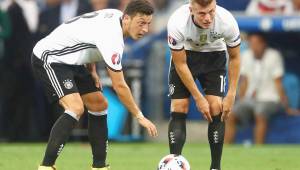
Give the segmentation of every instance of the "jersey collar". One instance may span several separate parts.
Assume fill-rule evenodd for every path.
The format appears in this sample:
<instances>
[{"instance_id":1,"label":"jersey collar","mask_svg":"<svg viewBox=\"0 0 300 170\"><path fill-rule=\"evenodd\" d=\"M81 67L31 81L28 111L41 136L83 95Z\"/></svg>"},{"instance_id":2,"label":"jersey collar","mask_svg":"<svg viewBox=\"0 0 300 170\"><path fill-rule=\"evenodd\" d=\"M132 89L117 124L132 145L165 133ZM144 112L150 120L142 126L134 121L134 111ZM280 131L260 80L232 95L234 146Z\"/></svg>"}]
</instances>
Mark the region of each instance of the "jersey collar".
<instances>
[{"instance_id":1,"label":"jersey collar","mask_svg":"<svg viewBox=\"0 0 300 170\"><path fill-rule=\"evenodd\" d=\"M191 15L192 22L193 22L195 26L201 29L205 29L203 28L194 21L194 15Z\"/></svg>"}]
</instances>

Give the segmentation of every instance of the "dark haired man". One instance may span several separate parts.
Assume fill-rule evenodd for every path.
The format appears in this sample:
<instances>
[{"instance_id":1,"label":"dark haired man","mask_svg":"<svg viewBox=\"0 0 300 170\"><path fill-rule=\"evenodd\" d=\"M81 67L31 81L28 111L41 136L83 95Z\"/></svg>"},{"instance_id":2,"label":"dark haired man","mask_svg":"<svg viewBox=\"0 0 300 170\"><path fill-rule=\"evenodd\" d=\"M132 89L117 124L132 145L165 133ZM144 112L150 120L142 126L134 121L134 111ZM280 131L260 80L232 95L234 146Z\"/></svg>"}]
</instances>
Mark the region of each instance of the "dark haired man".
<instances>
[{"instance_id":1,"label":"dark haired man","mask_svg":"<svg viewBox=\"0 0 300 170\"><path fill-rule=\"evenodd\" d=\"M84 112L84 105L88 109L89 117L88 133L93 155L92 170L107 170L106 160L107 134L107 102L100 90L101 90L100 80L96 72L95 62L102 61L106 63L107 69L114 89L122 102L143 127L145 127L151 136L157 136L157 131L155 126L152 122L145 118L134 100L130 90L124 79L121 62L124 45L123 38L128 36L136 40L142 38L148 31L150 23L152 19L153 9L152 5L146 0L135 0L130 2L123 13L119 10L109 9L101 10L79 16L67 21L58 27L49 35L37 43L33 50L32 61L33 69L36 75L44 84L50 102L58 100L65 111L55 123L51 131L47 147L43 161L38 170L54 170L54 164L59 154L62 150L72 130Z\"/></svg>"},{"instance_id":2,"label":"dark haired man","mask_svg":"<svg viewBox=\"0 0 300 170\"><path fill-rule=\"evenodd\" d=\"M240 66L240 52L239 48L240 42L240 35L238 26L234 18L228 10L216 5L216 0L190 0L190 3L182 6L173 13L168 22L168 42L171 49L172 61L169 76L169 83L171 102L171 118L168 131L170 152L173 154L181 154L186 138L186 116L188 112L190 94L194 98L197 108L209 122L208 129L208 136L211 152L211 170L221 170L221 159L225 128L224 121L228 116L232 108L235 98ZM226 50L228 51L229 57L228 73L229 77L228 93L225 97L226 67ZM205 94L204 97L197 87L195 81L198 78Z\"/></svg>"}]
</instances>

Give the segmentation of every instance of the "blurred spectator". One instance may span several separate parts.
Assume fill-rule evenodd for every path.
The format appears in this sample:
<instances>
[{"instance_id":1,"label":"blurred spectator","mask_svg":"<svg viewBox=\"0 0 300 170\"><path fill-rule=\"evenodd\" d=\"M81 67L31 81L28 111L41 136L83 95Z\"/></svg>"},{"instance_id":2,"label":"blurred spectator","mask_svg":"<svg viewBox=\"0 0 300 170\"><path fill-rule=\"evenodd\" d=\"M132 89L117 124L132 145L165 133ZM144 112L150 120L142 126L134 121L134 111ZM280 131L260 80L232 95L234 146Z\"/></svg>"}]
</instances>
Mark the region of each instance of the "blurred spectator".
<instances>
[{"instance_id":1,"label":"blurred spectator","mask_svg":"<svg viewBox=\"0 0 300 170\"><path fill-rule=\"evenodd\" d=\"M48 0L48 5L44 11L42 11L39 17L39 21L38 34L37 38L38 40L46 36L47 35L63 22L76 16L81 15L85 13L93 11L88 1L84 0L61 0L61 3L59 3L55 0Z\"/></svg>"},{"instance_id":2,"label":"blurred spectator","mask_svg":"<svg viewBox=\"0 0 300 170\"><path fill-rule=\"evenodd\" d=\"M248 5L247 9L246 10L246 14L251 15L272 15L276 14L278 15L291 13L288 11L291 11L293 6L291 0L252 0Z\"/></svg>"},{"instance_id":3,"label":"blurred spectator","mask_svg":"<svg viewBox=\"0 0 300 170\"><path fill-rule=\"evenodd\" d=\"M285 109L288 114L298 114L297 110L289 109L288 100L285 94L282 83L282 79L284 72L282 57L278 51L267 46L266 41L262 35L258 33L253 33L248 36L249 47L251 48L244 52L242 56L240 88L239 95L239 99L234 107L232 114L229 118L226 125L226 130L225 141L228 143L232 143L235 137L236 127L237 122L244 124L249 122L253 115L255 120L254 137L254 141L256 144L260 144L264 143L266 133L268 125L268 121L272 115L279 112L280 110Z\"/></svg>"},{"instance_id":4,"label":"blurred spectator","mask_svg":"<svg viewBox=\"0 0 300 170\"><path fill-rule=\"evenodd\" d=\"M3 57L4 53L4 40L8 38L10 36L11 32L11 26L10 22L9 17L6 12L1 9L0 10L0 61Z\"/></svg>"},{"instance_id":5,"label":"blurred spectator","mask_svg":"<svg viewBox=\"0 0 300 170\"><path fill-rule=\"evenodd\" d=\"M38 7L35 0L17 0L11 1L7 7L7 11L11 24L11 36L5 40L5 51L3 61L3 68L5 71L2 75L5 81L1 82L3 89L3 112L5 115L4 119L5 121L3 126L7 128L6 135L9 139L13 140L22 139L22 140L30 138L31 125L31 121L33 117L33 105L34 101L33 92L33 78L31 70L30 57L31 51L33 47L33 36L36 30L38 21Z\"/></svg>"},{"instance_id":6,"label":"blurred spectator","mask_svg":"<svg viewBox=\"0 0 300 170\"><path fill-rule=\"evenodd\" d=\"M5 76L5 66L2 60L3 60L4 56L4 41L9 37L11 32L10 23L9 17L7 16L6 12L0 9L0 83L1 81L0 86L0 140L5 137L4 136L5 127L3 126L4 124L4 114L2 108L3 100L5 99L4 96L5 89L2 82L5 82L6 80L4 74Z\"/></svg>"},{"instance_id":7,"label":"blurred spectator","mask_svg":"<svg viewBox=\"0 0 300 170\"><path fill-rule=\"evenodd\" d=\"M124 11L124 10L127 5L131 0L119 0L118 7L117 7L119 10Z\"/></svg>"},{"instance_id":8,"label":"blurred spectator","mask_svg":"<svg viewBox=\"0 0 300 170\"><path fill-rule=\"evenodd\" d=\"M148 45L143 48L145 52L143 55L145 63L147 63L145 66L145 79L144 77L145 85L145 90L146 88L145 94L147 106L146 107L148 113L151 113L152 119L158 120L162 118L164 110L163 102L165 89L167 83L165 75L160 73L164 73L165 66L166 62L170 62L166 58L169 49L166 43L164 38L159 38L161 39L156 38ZM159 36L164 31L166 27L166 23L167 23L170 16L174 11L177 8L185 2L181 0L152 0L155 8L155 12L151 26L151 32ZM146 51L144 48L148 48ZM152 101L158 101L156 102L150 102ZM165 34L162 35L165 37ZM156 88L161 87L163 88Z\"/></svg>"},{"instance_id":9,"label":"blurred spectator","mask_svg":"<svg viewBox=\"0 0 300 170\"><path fill-rule=\"evenodd\" d=\"M90 0L91 5L93 10L99 10L103 9L108 8L109 2L108 4L108 0Z\"/></svg>"},{"instance_id":10,"label":"blurred spectator","mask_svg":"<svg viewBox=\"0 0 300 170\"><path fill-rule=\"evenodd\" d=\"M152 29L151 31L155 33L159 32L166 28L166 23L167 23L170 16L174 11L176 9L185 2L181 0L152 0L154 4L155 8L155 12L152 25Z\"/></svg>"},{"instance_id":11,"label":"blurred spectator","mask_svg":"<svg viewBox=\"0 0 300 170\"><path fill-rule=\"evenodd\" d=\"M47 9L48 8L50 8L58 5L59 3L60 5L61 0L37 0L38 6L39 4L40 11L43 11Z\"/></svg>"},{"instance_id":12,"label":"blurred spectator","mask_svg":"<svg viewBox=\"0 0 300 170\"><path fill-rule=\"evenodd\" d=\"M293 6L291 13L291 14L295 14L299 15L300 13L300 0L292 0Z\"/></svg>"}]
</instances>

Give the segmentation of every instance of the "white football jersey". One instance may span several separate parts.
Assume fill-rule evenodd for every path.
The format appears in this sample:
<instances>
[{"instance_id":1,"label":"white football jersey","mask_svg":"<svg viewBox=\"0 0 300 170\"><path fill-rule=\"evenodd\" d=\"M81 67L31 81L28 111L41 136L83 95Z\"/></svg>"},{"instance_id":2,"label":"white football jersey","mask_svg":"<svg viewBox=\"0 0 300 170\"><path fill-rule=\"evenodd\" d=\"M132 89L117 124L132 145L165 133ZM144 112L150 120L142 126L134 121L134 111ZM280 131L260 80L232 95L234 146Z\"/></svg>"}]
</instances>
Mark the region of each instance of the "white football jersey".
<instances>
[{"instance_id":1,"label":"white football jersey","mask_svg":"<svg viewBox=\"0 0 300 170\"><path fill-rule=\"evenodd\" d=\"M39 58L48 63L60 63L74 65L79 65L96 62L104 60L107 66L115 70L122 70L121 62L124 46L123 33L121 23L121 18L123 14L121 11L113 9L105 9L78 16L62 24L46 37L39 41L33 49L33 53Z\"/></svg>"},{"instance_id":2,"label":"white football jersey","mask_svg":"<svg viewBox=\"0 0 300 170\"><path fill-rule=\"evenodd\" d=\"M168 43L170 48L174 50L180 50L184 48L186 50L197 51L201 52L222 51L226 50L226 45L230 47L234 47L240 44L241 40L238 25L236 21L230 12L223 8L219 6L216 7L216 13L214 21L209 29L204 29L195 24L193 20L193 17L190 12L189 7L190 4L185 4L175 11L170 18L168 22Z\"/></svg>"}]
</instances>

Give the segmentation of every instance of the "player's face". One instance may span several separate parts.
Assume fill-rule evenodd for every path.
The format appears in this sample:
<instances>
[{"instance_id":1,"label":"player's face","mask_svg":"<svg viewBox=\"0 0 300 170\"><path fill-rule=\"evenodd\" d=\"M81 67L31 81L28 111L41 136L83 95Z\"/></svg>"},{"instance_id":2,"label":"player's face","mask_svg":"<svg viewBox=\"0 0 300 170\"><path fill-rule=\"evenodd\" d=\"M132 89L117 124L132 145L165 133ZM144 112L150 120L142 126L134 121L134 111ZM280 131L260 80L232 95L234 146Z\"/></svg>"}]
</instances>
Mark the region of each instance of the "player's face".
<instances>
[{"instance_id":1,"label":"player's face","mask_svg":"<svg viewBox=\"0 0 300 170\"><path fill-rule=\"evenodd\" d=\"M136 40L142 38L149 30L149 26L152 20L152 15L136 14L135 16L131 17L129 17L127 29L127 34L132 38Z\"/></svg>"},{"instance_id":2,"label":"player's face","mask_svg":"<svg viewBox=\"0 0 300 170\"><path fill-rule=\"evenodd\" d=\"M216 1L212 1L212 3L205 7L204 7L199 4L195 2L192 2L190 5L190 9L191 13L194 17L194 22L198 25L205 29L208 29L212 24L214 20L216 8Z\"/></svg>"}]
</instances>

